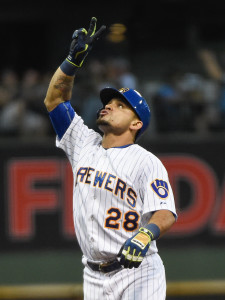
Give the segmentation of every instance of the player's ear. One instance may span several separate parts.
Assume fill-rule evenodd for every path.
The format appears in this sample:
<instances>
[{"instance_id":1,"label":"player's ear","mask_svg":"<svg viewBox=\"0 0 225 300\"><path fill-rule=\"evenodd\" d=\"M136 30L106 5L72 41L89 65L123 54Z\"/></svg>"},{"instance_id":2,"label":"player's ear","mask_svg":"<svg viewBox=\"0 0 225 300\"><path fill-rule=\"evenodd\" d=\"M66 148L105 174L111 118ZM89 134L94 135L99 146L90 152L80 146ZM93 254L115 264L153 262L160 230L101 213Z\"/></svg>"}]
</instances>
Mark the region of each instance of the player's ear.
<instances>
[{"instance_id":1,"label":"player's ear","mask_svg":"<svg viewBox=\"0 0 225 300\"><path fill-rule=\"evenodd\" d=\"M130 129L133 130L140 130L142 128L143 124L141 120L137 119L136 119L132 121L130 125Z\"/></svg>"}]
</instances>

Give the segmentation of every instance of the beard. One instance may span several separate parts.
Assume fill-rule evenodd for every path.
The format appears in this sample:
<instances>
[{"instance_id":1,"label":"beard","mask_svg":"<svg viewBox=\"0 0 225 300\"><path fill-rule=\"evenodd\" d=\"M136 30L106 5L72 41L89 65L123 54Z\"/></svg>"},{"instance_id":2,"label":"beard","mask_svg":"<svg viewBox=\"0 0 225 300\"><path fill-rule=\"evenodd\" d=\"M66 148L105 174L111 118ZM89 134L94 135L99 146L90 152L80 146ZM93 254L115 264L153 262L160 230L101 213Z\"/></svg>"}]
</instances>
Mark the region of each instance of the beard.
<instances>
[{"instance_id":1,"label":"beard","mask_svg":"<svg viewBox=\"0 0 225 300\"><path fill-rule=\"evenodd\" d=\"M108 128L110 127L110 123L107 121L100 118L99 117L96 121L96 124L99 129L103 132L105 131L104 128L105 130L108 126Z\"/></svg>"},{"instance_id":2,"label":"beard","mask_svg":"<svg viewBox=\"0 0 225 300\"><path fill-rule=\"evenodd\" d=\"M109 122L105 120L103 120L99 118L96 120L96 125L99 126L103 125L104 126L109 126Z\"/></svg>"}]
</instances>

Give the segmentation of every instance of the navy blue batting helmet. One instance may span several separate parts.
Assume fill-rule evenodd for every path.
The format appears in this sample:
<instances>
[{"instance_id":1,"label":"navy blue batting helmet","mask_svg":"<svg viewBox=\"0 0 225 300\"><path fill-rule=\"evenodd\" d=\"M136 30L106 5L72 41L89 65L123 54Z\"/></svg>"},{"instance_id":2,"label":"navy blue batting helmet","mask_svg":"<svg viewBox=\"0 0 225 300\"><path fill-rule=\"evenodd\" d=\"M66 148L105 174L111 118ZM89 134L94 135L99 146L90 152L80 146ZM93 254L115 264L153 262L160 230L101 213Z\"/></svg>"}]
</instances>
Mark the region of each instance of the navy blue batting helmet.
<instances>
[{"instance_id":1,"label":"navy blue batting helmet","mask_svg":"<svg viewBox=\"0 0 225 300\"><path fill-rule=\"evenodd\" d=\"M100 98L104 106L113 98L119 98L128 102L142 122L143 124L142 128L138 131L136 138L138 138L147 128L149 124L151 116L151 113L148 105L146 101L141 95L140 93L135 90L128 88L122 88L118 90L114 88L108 87L106 87L100 91Z\"/></svg>"}]
</instances>

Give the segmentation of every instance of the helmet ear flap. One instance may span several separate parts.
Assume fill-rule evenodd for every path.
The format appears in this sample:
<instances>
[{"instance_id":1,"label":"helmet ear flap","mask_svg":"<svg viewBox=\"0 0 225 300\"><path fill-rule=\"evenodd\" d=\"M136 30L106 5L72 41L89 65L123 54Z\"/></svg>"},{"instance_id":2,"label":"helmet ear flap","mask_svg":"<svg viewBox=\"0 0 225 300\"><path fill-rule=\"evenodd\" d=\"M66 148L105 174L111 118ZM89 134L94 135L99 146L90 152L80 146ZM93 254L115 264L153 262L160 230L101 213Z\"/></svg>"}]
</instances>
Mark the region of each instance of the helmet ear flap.
<instances>
[{"instance_id":1,"label":"helmet ear flap","mask_svg":"<svg viewBox=\"0 0 225 300\"><path fill-rule=\"evenodd\" d=\"M102 107L98 109L97 112L96 116L98 120L101 110L105 108L103 107Z\"/></svg>"}]
</instances>

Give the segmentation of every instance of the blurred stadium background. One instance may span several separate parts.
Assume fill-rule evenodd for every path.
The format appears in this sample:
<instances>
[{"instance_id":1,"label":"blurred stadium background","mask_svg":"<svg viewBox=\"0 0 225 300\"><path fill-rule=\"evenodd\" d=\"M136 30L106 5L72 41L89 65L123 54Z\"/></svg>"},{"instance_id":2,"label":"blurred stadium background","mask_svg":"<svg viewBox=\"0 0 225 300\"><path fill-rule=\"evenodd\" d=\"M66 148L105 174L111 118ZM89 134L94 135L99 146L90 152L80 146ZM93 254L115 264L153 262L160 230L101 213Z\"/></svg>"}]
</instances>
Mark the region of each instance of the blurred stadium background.
<instances>
[{"instance_id":1,"label":"blurred stadium background","mask_svg":"<svg viewBox=\"0 0 225 300\"><path fill-rule=\"evenodd\" d=\"M91 128L95 129L95 112L100 105L98 95L100 88L107 86L121 87L128 86L138 89L147 100L152 111L152 119L150 128L140 141L142 145L160 157L166 166L174 190L179 219L169 234L158 241L159 252L166 267L168 286L168 299L225 299L225 88L225 2L217 0L199 1L186 0L128 1L102 1L88 2L48 0L30 1L1 0L0 5L0 51L1 55L0 76L0 200L0 299L82 299L82 275L81 254L73 228L71 195L72 182L71 169L62 151L55 148L55 138L43 102L50 78L67 54L72 33L76 28L88 27L91 16L97 16L99 26L104 23L107 27L105 37L96 44L76 78L72 102L76 110Z\"/></svg>"}]
</instances>

